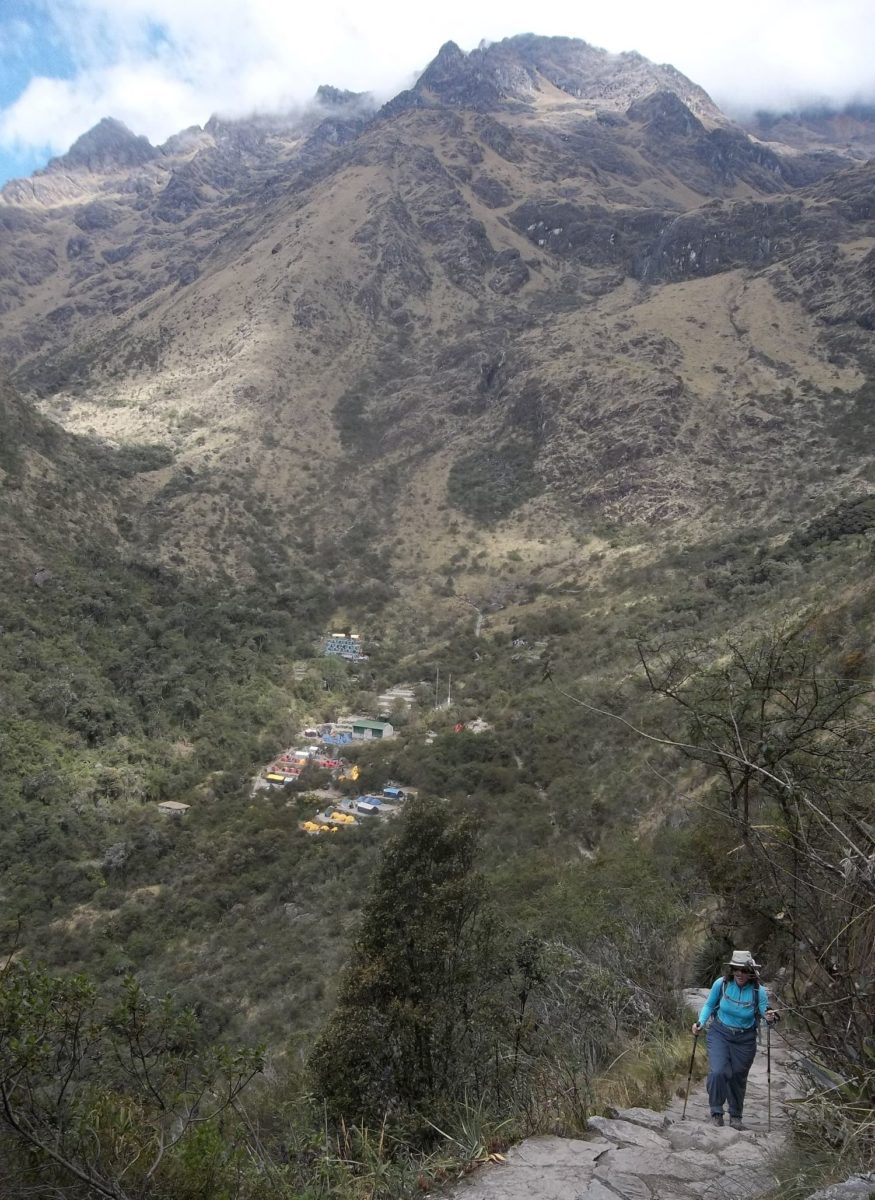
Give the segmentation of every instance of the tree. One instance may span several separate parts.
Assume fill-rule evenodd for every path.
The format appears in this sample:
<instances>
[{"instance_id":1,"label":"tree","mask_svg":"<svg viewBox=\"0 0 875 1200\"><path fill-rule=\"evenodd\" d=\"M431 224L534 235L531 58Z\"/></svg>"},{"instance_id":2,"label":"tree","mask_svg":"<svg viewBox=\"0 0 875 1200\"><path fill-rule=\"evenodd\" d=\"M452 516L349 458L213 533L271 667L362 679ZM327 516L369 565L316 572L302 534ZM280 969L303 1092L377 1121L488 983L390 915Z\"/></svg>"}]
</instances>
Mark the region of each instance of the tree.
<instances>
[{"instance_id":1,"label":"tree","mask_svg":"<svg viewBox=\"0 0 875 1200\"><path fill-rule=\"evenodd\" d=\"M165 1167L191 1137L225 1111L261 1067L261 1053L256 1050L204 1047L192 1011L177 1008L169 997L153 1002L132 979L126 980L117 1003L106 1004L85 976L57 978L39 969L10 959L0 974L0 1159L10 1174L0 1178L4 1196L35 1194L35 1180L52 1194L136 1200L149 1195Z\"/></svg>"},{"instance_id":2,"label":"tree","mask_svg":"<svg viewBox=\"0 0 875 1200\"><path fill-rule=\"evenodd\" d=\"M309 1064L316 1089L334 1117L377 1125L387 1114L408 1116L427 1109L432 1116L463 1095L475 1100L495 1079L501 1057L496 1046L507 1035L501 993L510 968L501 931L488 902L483 879L476 870L477 840L470 820L453 820L445 804L415 801L408 804L400 831L387 846L375 879L340 992L339 1002L315 1048Z\"/></svg>"},{"instance_id":3,"label":"tree","mask_svg":"<svg viewBox=\"0 0 875 1200\"><path fill-rule=\"evenodd\" d=\"M872 684L836 672L810 623L799 623L760 635L750 645L696 646L673 652L640 650L649 686L683 715L685 730L672 741L687 756L706 764L713 781L705 806L698 843L715 890L723 896L726 930L751 936L787 963L789 998L824 1061L875 1103L875 808L872 798L875 775L875 727L871 717Z\"/></svg>"}]
</instances>

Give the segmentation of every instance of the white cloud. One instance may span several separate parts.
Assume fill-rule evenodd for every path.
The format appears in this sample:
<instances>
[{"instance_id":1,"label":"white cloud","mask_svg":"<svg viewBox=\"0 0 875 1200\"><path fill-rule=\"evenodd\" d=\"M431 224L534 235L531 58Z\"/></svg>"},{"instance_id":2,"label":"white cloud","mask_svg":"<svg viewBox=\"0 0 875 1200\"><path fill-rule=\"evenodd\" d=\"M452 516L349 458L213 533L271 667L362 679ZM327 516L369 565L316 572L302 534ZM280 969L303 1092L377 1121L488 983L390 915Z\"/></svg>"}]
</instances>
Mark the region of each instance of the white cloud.
<instances>
[{"instance_id":1,"label":"white cloud","mask_svg":"<svg viewBox=\"0 0 875 1200\"><path fill-rule=\"evenodd\" d=\"M203 123L213 110L234 114L276 108L308 98L320 82L392 95L451 38L468 50L482 38L495 39L535 28L537 33L574 35L611 50L636 49L656 61L671 62L727 105L778 105L825 96L837 101L875 94L875 73L869 60L872 0L738 0L732 8L706 9L699 0L634 0L597 7L557 0L545 12L535 14L524 0L451 0L411 8L408 0L376 0L368 8L340 0L318 3L284 0L45 0L57 35L74 48L79 72L68 82L34 76L23 95L0 115L0 144L61 150L103 116L113 115L156 142L191 123Z\"/></svg>"},{"instance_id":2,"label":"white cloud","mask_svg":"<svg viewBox=\"0 0 875 1200\"><path fill-rule=\"evenodd\" d=\"M19 99L0 115L0 143L20 150L34 147L57 152L63 151L82 133L107 115L114 115L138 132L143 132L153 140L163 140L167 129L175 130L202 120L201 95L192 87L168 77L155 67L141 66L133 68L119 66L85 74L72 81L43 78L34 78Z\"/></svg>"}]
</instances>

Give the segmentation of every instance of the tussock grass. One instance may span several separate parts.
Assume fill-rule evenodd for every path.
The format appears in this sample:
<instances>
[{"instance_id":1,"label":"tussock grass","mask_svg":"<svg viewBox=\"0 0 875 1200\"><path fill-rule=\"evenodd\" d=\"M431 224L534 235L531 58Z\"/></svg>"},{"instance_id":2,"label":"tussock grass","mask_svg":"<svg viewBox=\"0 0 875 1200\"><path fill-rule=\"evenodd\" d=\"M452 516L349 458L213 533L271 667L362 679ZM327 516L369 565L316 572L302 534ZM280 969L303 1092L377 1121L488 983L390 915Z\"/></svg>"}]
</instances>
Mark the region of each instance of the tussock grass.
<instances>
[{"instance_id":1,"label":"tussock grass","mask_svg":"<svg viewBox=\"0 0 875 1200\"><path fill-rule=\"evenodd\" d=\"M604 1111L610 1108L642 1107L660 1111L668 1106L673 1094L683 1095L689 1068L691 1041L688 1033L662 1029L655 1034L634 1041L594 1083L592 1101L594 1110ZM707 1070L707 1062L704 1055L697 1055L693 1073L694 1081L702 1080Z\"/></svg>"},{"instance_id":2,"label":"tussock grass","mask_svg":"<svg viewBox=\"0 0 875 1200\"><path fill-rule=\"evenodd\" d=\"M875 1112L867 1098L867 1092L871 1092L871 1073L864 1073L861 1082L855 1086L846 1083L831 1091L813 1090L792 1106L792 1137L783 1153L774 1161L775 1186L762 1200L804 1200L815 1190L872 1170L875 1162Z\"/></svg>"}]
</instances>

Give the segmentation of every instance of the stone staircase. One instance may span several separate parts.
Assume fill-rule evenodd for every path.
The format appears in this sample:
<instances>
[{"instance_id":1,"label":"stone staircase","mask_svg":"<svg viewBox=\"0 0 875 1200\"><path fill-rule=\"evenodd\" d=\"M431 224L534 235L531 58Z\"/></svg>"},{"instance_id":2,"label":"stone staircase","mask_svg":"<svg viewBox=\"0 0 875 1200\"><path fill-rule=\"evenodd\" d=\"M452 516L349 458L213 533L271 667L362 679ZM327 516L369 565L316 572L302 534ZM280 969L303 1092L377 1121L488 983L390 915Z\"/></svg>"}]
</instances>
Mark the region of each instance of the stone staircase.
<instances>
[{"instance_id":1,"label":"stone staircase","mask_svg":"<svg viewBox=\"0 0 875 1200\"><path fill-rule=\"evenodd\" d=\"M590 1118L591 1138L571 1139L549 1136L527 1139L509 1151L503 1164L482 1167L453 1190L453 1200L754 1200L775 1185L769 1159L783 1146L787 1130L786 1101L792 1098L793 1088L787 1067L791 1056L779 1036L771 1035L772 1122L768 1130L766 1032L763 1028L761 1044L749 1077L744 1114L745 1132L711 1126L704 1083L693 1084L686 1116L682 1121L683 1098L675 1098L664 1113L643 1109L616 1110L611 1118ZM693 1008L705 993L687 993Z\"/></svg>"}]
</instances>

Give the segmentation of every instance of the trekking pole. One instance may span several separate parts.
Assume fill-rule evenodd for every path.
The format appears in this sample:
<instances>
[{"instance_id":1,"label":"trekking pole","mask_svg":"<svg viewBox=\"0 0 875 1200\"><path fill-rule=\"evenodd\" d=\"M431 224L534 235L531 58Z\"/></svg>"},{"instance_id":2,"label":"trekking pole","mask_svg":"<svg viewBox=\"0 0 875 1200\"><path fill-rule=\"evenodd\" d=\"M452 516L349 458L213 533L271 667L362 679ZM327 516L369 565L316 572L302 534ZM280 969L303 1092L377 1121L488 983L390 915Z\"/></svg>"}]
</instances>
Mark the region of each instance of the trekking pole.
<instances>
[{"instance_id":1,"label":"trekking pole","mask_svg":"<svg viewBox=\"0 0 875 1200\"><path fill-rule=\"evenodd\" d=\"M771 1132L771 1124L772 1120L771 1111L771 1055L770 1051L771 1041L771 1022L766 1021L767 1035L767 1126L768 1132Z\"/></svg>"},{"instance_id":2,"label":"trekking pole","mask_svg":"<svg viewBox=\"0 0 875 1200\"><path fill-rule=\"evenodd\" d=\"M690 1089L697 1043L699 1034L695 1032L687 1082L687 1084L681 1120L684 1120L686 1112Z\"/></svg>"}]
</instances>

